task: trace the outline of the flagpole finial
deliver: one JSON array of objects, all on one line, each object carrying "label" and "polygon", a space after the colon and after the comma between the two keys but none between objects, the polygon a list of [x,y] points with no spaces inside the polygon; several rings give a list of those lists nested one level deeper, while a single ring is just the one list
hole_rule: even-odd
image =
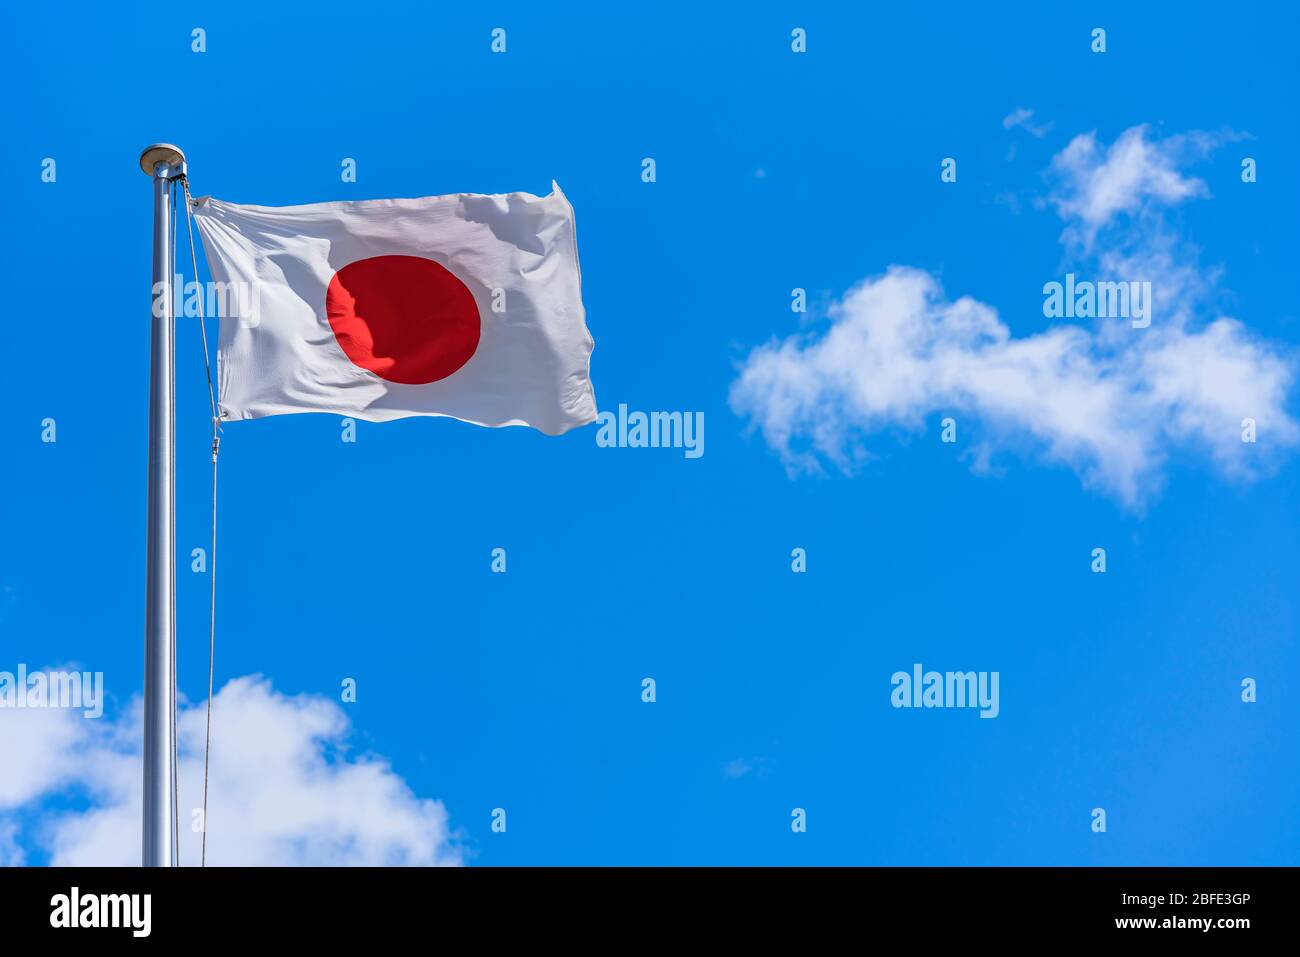
[{"label": "flagpole finial", "polygon": [[171,144],[163,143],[157,143],[146,148],[142,153],[140,159],[140,165],[143,172],[154,177],[158,163],[165,163],[169,168],[181,166],[185,163],[185,155],[181,149]]}]

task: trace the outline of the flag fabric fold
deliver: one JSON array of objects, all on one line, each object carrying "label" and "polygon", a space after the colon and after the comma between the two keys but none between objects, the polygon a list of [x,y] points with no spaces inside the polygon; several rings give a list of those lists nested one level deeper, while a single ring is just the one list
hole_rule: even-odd
[{"label": "flag fabric fold", "polygon": [[203,196],[192,205],[214,284],[207,297],[220,311],[218,369],[220,415],[226,421],[300,412],[325,412],[376,421],[415,415],[447,416],[483,426],[527,425],[554,436],[595,420],[597,412],[589,370],[593,342],[585,322],[572,206],[555,183],[549,196],[458,194],[426,198],[326,203],[285,207],[238,205]]}]

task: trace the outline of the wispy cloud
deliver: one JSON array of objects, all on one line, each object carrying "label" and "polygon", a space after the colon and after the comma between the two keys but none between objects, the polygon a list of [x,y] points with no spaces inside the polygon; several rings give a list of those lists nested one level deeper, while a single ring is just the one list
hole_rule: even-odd
[{"label": "wispy cloud", "polygon": [[0,820],[0,867],[22,866],[26,861],[25,855],[17,840],[18,828],[17,822]]},{"label": "wispy cloud", "polygon": [[[1285,408],[1296,371],[1288,352],[1255,336],[1239,321],[1210,313],[1214,276],[1197,267],[1195,248],[1175,238],[1159,216],[1160,209],[1206,192],[1201,181],[1181,174],[1171,161],[1190,141],[1151,143],[1145,127],[1134,127],[1105,149],[1090,134],[1076,138],[1052,163],[1062,180],[1052,201],[1066,223],[1066,249],[1088,249],[1093,278],[1142,278],[1158,290],[1156,318],[1149,329],[1131,329],[1127,322],[1081,319],[1082,325],[1034,317],[1050,326],[1038,333],[1014,338],[995,308],[967,296],[949,300],[932,274],[898,265],[857,285],[829,309],[829,328],[762,345],[747,356],[731,389],[731,408],[752,422],[793,473],[820,469],[823,459],[849,472],[867,455],[863,438],[890,427],[922,429],[928,416],[950,414],[977,419],[982,425],[975,463],[987,471],[992,454],[1009,448],[1072,467],[1089,487],[1100,489],[1130,507],[1138,508],[1163,485],[1163,465],[1174,447],[1203,454],[1224,474],[1247,479],[1300,439],[1300,428]],[[1258,444],[1242,443],[1242,421],[1248,417],[1257,423]]]},{"label": "wispy cloud", "polygon": [[724,776],[731,779],[738,779],[753,774],[761,777],[768,773],[770,762],[766,757],[738,757],[725,763],[722,768]]},{"label": "wispy cloud", "polygon": [[1003,129],[1022,128],[1032,136],[1040,139],[1046,136],[1054,126],[1053,122],[1039,123],[1033,122],[1034,111],[1023,107],[1019,107],[1002,119]]},{"label": "wispy cloud", "polygon": [[[281,695],[259,676],[231,680],[214,698],[215,728],[209,802],[208,862],[219,865],[427,865],[460,863],[462,857],[441,802],[418,798],[383,759],[344,754],[351,725],[340,706],[323,697]],[[119,721],[87,721],[71,710],[0,710],[0,799],[0,858],[20,861],[18,822],[23,821],[28,842],[43,847],[55,865],[135,865],[139,860],[141,714],[138,700]],[[204,709],[203,703],[182,709],[177,721],[181,742],[181,845],[184,863],[197,863],[201,835],[191,830],[194,809],[201,806]],[[89,807],[75,812],[45,809],[46,798],[70,793],[86,798]]]},{"label": "wispy cloud", "polygon": [[1182,175],[1176,167],[1177,155],[1188,139],[1181,137],[1160,142],[1151,140],[1148,126],[1137,126],[1127,130],[1108,147],[1102,148],[1093,132],[1076,136],[1052,161],[1052,170],[1061,181],[1051,199],[1067,226],[1062,239],[1090,248],[1098,232],[1121,214],[1132,215],[1145,208],[1175,205],[1189,199],[1208,195],[1208,188],[1202,179]]}]

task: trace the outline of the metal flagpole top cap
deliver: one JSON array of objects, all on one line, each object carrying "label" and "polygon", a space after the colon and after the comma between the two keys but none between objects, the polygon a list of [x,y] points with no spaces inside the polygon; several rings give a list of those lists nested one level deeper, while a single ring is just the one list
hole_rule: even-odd
[{"label": "metal flagpole top cap", "polygon": [[163,162],[170,166],[175,166],[185,162],[184,152],[172,144],[160,143],[147,147],[142,153],[140,159],[140,166],[147,175],[153,176],[158,163]]}]

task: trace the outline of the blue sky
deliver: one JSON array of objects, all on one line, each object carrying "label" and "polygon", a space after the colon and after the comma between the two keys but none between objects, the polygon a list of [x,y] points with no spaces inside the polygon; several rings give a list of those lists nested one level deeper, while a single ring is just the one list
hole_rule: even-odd
[{"label": "blue sky", "polygon": [[[428,418],[358,426],[358,442],[342,444],[337,416],[283,416],[228,425],[223,445],[216,683],[261,674],[216,722],[228,768],[255,746],[262,712],[326,743],[313,768],[372,768],[396,790],[338,787],[324,816],[346,836],[393,814],[396,853],[482,864],[1296,864],[1298,535],[1293,382],[1277,400],[1256,447],[1217,446],[1188,422],[1205,409],[1190,400],[1147,406],[1151,384],[1122,364],[1098,366],[1097,388],[1120,388],[1136,467],[1101,465],[1086,442],[1055,454],[1035,401],[1007,413],[994,392],[920,384],[922,398],[866,416],[833,385],[792,428],[795,460],[772,437],[771,383],[737,394],[756,349],[790,339],[796,376],[827,372],[807,357],[838,323],[880,319],[835,303],[896,264],[933,279],[938,312],[966,295],[990,308],[1013,340],[1079,325],[1087,356],[1127,356],[1133,337],[1104,344],[1101,321],[1045,319],[1042,286],[1069,271],[1100,278],[1108,253],[1184,283],[1154,318],[1157,334],[1194,336],[1224,315],[1272,370],[1295,368],[1298,185],[1287,164],[1300,148],[1292,12],[1245,3],[888,8],[760,4],[732,12],[662,3],[562,13],[532,5],[275,8],[249,4],[16,13],[2,76],[11,95],[2,244],[8,266],[0,567],[0,670],[69,664],[106,674],[108,726],[126,729],[141,685],[151,194],[135,160],[155,140],[186,149],[194,193],[259,204],[564,188],[576,211],[597,400],[601,407],[704,412],[707,451],[597,448],[594,425],[557,438]],[[26,735],[0,710],[13,778],[46,782],[0,790],[0,859],[33,863],[115,853],[121,842],[85,840],[75,821],[131,821],[72,761],[130,776],[126,745]],[[207,408],[198,331],[183,320],[179,334],[179,537],[181,556],[207,541]],[[891,708],[891,674],[925,668],[1000,672],[1001,714]],[[1090,243],[1085,202],[1116,142],[1135,127],[1152,166],[1189,192],[1136,185]],[[194,703],[206,698],[207,578],[180,568],[180,689]],[[275,849],[332,839],[293,821],[293,794]],[[213,803],[209,850],[239,859],[223,838],[222,806]],[[1081,135],[1096,147],[1082,167],[1055,160]],[[838,438],[819,450],[808,429],[832,422]],[[956,416],[958,442],[939,441],[943,416]],[[791,312],[792,288],[808,290],[809,314]],[[508,573],[490,573],[494,547],[508,549]],[[492,28],[507,29],[507,53],[489,52]],[[1244,156],[1258,160],[1258,183],[1240,182]],[[807,549],[808,572],[791,573],[793,547]],[[1242,678],[1258,680],[1258,702],[1241,702]],[[807,53],[790,51],[792,28],[807,29]],[[1093,27],[1107,30],[1106,53],[1089,51]],[[1106,574],[1089,570],[1093,548],[1107,549]],[[357,160],[357,183],[340,181],[342,158]],[[957,182],[940,182],[943,158],[957,159]],[[807,809],[807,833],[791,832],[794,807]],[[346,677],[358,682],[356,703],[338,701]],[[207,52],[191,52],[192,28],[206,29]],[[1029,127],[1002,122],[1019,108],[1033,111]],[[57,443],[40,441],[44,418],[57,420]],[[641,181],[642,158],[656,159],[657,182]],[[640,700],[645,676],[657,680],[657,702]],[[1090,830],[1094,807],[1107,810],[1106,833]],[[1081,430],[1112,437],[1085,409]],[[43,158],[57,160],[57,182],[41,181]],[[496,807],[508,811],[507,833],[490,830]]]}]

